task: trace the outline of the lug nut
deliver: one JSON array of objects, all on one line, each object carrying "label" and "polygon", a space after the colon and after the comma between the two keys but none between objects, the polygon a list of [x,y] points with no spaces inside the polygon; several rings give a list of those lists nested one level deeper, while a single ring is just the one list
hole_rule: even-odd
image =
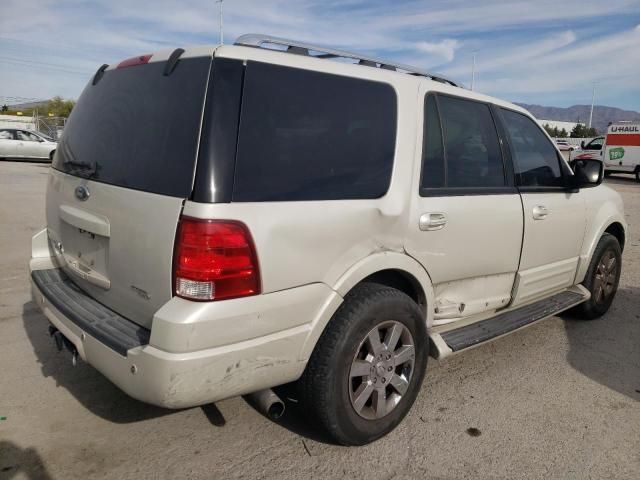
[{"label": "lug nut", "polygon": [[382,383],[385,383],[386,381],[387,380],[383,377],[382,379]]},{"label": "lug nut", "polygon": [[388,371],[391,372],[392,371],[392,367],[390,367],[392,366],[388,367]]}]

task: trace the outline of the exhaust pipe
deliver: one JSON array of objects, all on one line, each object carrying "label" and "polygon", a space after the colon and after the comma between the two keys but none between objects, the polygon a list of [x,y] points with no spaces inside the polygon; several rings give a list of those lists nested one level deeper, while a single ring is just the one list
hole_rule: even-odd
[{"label": "exhaust pipe", "polygon": [[271,389],[265,389],[247,395],[247,397],[256,407],[259,411],[273,420],[281,418],[285,410],[285,404],[275,392]]},{"label": "exhaust pipe", "polygon": [[71,353],[72,357],[72,365],[75,367],[77,364],[78,352],[74,344],[60,332],[57,328],[52,325],[49,325],[49,333],[51,337],[53,337],[57,349],[60,353],[63,349],[67,349]]}]

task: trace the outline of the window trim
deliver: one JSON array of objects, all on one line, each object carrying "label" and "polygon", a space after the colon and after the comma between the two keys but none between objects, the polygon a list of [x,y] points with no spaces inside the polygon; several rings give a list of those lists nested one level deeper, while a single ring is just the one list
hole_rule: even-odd
[{"label": "window trim", "polygon": [[[455,196],[482,195],[502,195],[518,193],[515,183],[514,172],[511,153],[509,149],[505,147],[503,139],[504,133],[502,126],[494,111],[495,105],[491,103],[472,98],[435,91],[427,91],[422,102],[422,112],[423,122],[419,184],[419,196],[424,197]],[[487,106],[492,119],[498,142],[502,162],[505,185],[498,187],[450,187],[446,186],[448,182],[447,156],[442,119],[440,112],[440,104],[439,97],[447,97],[481,104]],[[434,97],[436,104],[436,110],[438,115],[443,153],[445,187],[421,187],[424,173],[424,156],[425,148],[426,102],[430,95]]]},{"label": "window trim", "polygon": [[[520,111],[505,106],[495,105],[497,115],[505,134],[505,139],[510,155],[513,171],[513,176],[514,180],[518,179],[515,184],[517,190],[521,193],[548,193],[567,192],[569,188],[568,173],[565,167],[565,163],[558,151],[556,146],[549,139],[543,129],[534,119]],[[515,166],[516,160],[511,141],[510,135],[506,126],[506,122],[502,115],[502,109],[523,116],[531,121],[538,128],[554,150],[561,176],[563,185],[559,186],[530,186],[518,185],[520,175],[515,173]]]}]

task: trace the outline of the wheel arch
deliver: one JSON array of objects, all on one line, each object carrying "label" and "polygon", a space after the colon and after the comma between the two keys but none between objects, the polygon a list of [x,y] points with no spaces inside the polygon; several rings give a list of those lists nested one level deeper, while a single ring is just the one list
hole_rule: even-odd
[{"label": "wheel arch", "polygon": [[605,221],[597,222],[600,226],[597,230],[592,229],[593,234],[589,234],[585,239],[583,251],[581,255],[578,269],[576,275],[575,284],[582,283],[587,271],[597,245],[603,234],[608,233],[617,238],[623,251],[626,240],[626,223],[619,213],[608,215]]},{"label": "wheel arch", "polygon": [[332,317],[344,300],[345,296],[355,287],[363,282],[370,281],[397,288],[416,300],[424,314],[426,326],[430,327],[433,323],[434,309],[429,307],[434,305],[434,289],[430,278],[426,270],[413,258],[403,253],[386,251],[373,254],[361,260],[347,270],[331,287],[336,292],[335,296],[325,303],[323,310],[314,320],[311,326],[311,330],[302,349],[300,358],[304,361],[308,359],[321,335]]}]

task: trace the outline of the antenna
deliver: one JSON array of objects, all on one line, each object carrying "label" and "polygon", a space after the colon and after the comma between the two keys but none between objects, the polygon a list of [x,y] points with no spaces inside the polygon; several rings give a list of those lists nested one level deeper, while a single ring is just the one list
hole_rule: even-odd
[{"label": "antenna", "polygon": [[219,25],[220,45],[224,44],[223,23],[223,6],[224,0],[216,0],[216,2],[214,2],[219,4]]}]

